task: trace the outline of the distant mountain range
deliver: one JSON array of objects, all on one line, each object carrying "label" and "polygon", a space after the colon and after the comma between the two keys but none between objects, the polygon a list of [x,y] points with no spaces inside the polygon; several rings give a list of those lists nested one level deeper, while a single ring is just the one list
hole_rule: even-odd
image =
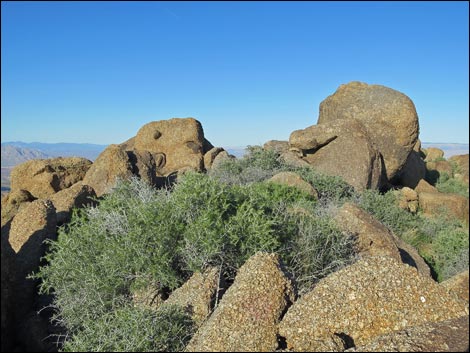
[{"label": "distant mountain range", "polygon": [[33,149],[18,147],[11,145],[7,145],[1,144],[1,167],[11,167],[32,159],[41,159],[50,158],[51,156],[41,151]]},{"label": "distant mountain range", "polygon": [[[97,157],[108,145],[89,144],[73,143],[46,143],[36,142],[28,143],[17,141],[13,142],[7,142],[1,143],[2,151],[2,166],[4,166],[4,147],[9,146],[16,147],[25,150],[34,151],[38,153],[43,153],[47,157],[34,157],[37,158],[66,157],[83,157],[94,161]],[[30,159],[32,158],[24,159],[23,162]]]}]

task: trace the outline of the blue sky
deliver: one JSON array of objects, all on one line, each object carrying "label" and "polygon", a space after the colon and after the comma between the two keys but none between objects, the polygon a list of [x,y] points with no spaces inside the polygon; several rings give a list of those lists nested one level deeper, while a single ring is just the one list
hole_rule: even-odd
[{"label": "blue sky", "polygon": [[120,143],[135,135],[140,127],[149,121],[192,116],[201,121],[207,138],[217,146],[238,146],[261,144],[271,139],[288,139],[290,132],[316,124],[320,102],[335,91],[340,84],[356,81],[385,85],[408,95],[414,102],[420,117],[421,141],[469,143],[469,2],[105,2],[1,2],[1,141],[82,142],[103,144]]}]

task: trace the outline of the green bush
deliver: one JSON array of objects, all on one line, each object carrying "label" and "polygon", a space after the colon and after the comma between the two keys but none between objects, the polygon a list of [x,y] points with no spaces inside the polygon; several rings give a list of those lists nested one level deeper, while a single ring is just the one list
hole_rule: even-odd
[{"label": "green bush", "polygon": [[367,190],[358,198],[358,203],[361,207],[374,216],[397,235],[416,248],[435,273],[436,280],[442,281],[468,267],[468,256],[463,255],[469,251],[468,234],[468,227],[458,220],[450,218],[444,214],[439,217],[430,218],[419,214],[414,215],[398,207],[396,197],[391,190],[383,195],[376,191]]},{"label": "green bush", "polygon": [[148,309],[127,306],[102,315],[98,320],[86,322],[80,334],[65,342],[63,351],[70,352],[182,352],[194,332],[194,326],[190,316],[178,307],[167,306],[157,311]]},{"label": "green bush", "polygon": [[447,173],[442,173],[437,180],[435,185],[439,192],[448,193],[454,193],[469,198],[469,189],[468,184],[460,180],[450,177]]},{"label": "green bush", "polygon": [[[41,292],[55,294],[54,305],[57,310],[55,318],[68,330],[70,339],[65,345],[65,349],[90,346],[97,342],[105,349],[128,347],[126,342],[119,342],[120,337],[125,337],[124,331],[133,328],[124,326],[123,319],[131,314],[132,292],[156,282],[162,293],[170,291],[182,284],[194,272],[203,270],[209,266],[218,266],[228,281],[233,280],[237,270],[247,259],[258,251],[277,252],[285,262],[287,269],[302,277],[300,289],[305,290],[318,280],[345,263],[352,261],[352,239],[331,226],[326,215],[319,215],[317,202],[309,195],[293,187],[270,183],[254,182],[247,185],[231,185],[199,173],[186,173],[171,190],[155,190],[139,179],[118,183],[115,189],[103,198],[98,206],[74,212],[71,223],[59,231],[58,240],[50,243],[50,251],[46,256],[48,263],[34,277],[42,279]],[[117,341],[110,347],[111,342],[97,335],[107,331],[110,322],[115,322],[116,330],[108,335]]]}]

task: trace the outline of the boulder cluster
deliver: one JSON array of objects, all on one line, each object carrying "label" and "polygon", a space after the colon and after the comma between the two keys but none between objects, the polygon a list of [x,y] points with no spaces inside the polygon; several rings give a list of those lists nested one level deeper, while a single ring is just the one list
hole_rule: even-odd
[{"label": "boulder cluster", "polygon": [[[198,329],[187,347],[186,351],[361,351],[388,350],[395,351],[468,350],[468,270],[439,285],[432,279],[430,269],[414,248],[396,236],[369,214],[353,204],[347,203],[335,212],[339,228],[356,236],[359,261],[324,278],[309,292],[299,297],[295,289],[295,281],[284,269],[278,255],[259,252],[250,258],[238,271],[233,284],[224,289],[217,268],[209,268],[203,273],[197,273],[165,300],[152,295],[159,290],[151,287],[134,295],[134,304],[157,308],[163,305],[179,305],[189,309]],[[204,172],[216,167],[223,159],[232,158],[223,148],[215,147],[206,139],[200,122],[192,118],[175,118],[147,123],[128,141],[108,146],[94,162],[79,157],[31,160],[15,167],[11,174],[11,192],[4,196],[1,203],[1,351],[18,350],[45,351],[56,349],[51,338],[56,331],[48,323],[50,312],[41,309],[51,299],[37,294],[38,281],[29,277],[42,263],[46,250],[45,240],[57,238],[57,227],[69,223],[72,209],[94,204],[113,188],[117,180],[136,176],[156,186],[168,185],[180,174],[190,170]],[[288,141],[268,141],[263,148],[275,151],[287,162],[297,166],[312,166],[320,172],[341,177],[357,190],[395,188],[401,207],[415,213],[418,208],[432,216],[445,206],[451,214],[468,222],[468,199],[458,195],[441,193],[432,185],[440,174],[445,173],[468,184],[469,164],[468,155],[456,156],[447,161],[439,149],[422,149],[418,137],[419,131],[418,116],[413,102],[404,94],[383,86],[354,82],[342,86],[321,103],[317,124],[292,132]],[[268,181],[295,186],[317,198],[316,190],[294,173],[283,172]]]}]

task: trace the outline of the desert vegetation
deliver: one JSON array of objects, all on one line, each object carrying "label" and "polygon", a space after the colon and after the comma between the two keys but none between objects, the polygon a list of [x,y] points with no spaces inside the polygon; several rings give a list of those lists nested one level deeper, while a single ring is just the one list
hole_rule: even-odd
[{"label": "desert vegetation", "polygon": [[[309,291],[320,279],[356,260],[353,236],[339,230],[333,219],[336,209],[347,201],[355,203],[373,215],[397,235],[415,247],[431,267],[437,280],[442,281],[468,267],[468,228],[460,221],[447,217],[430,220],[419,213],[413,214],[398,207],[396,196],[392,191],[385,193],[369,190],[359,193],[338,177],[327,176],[309,167],[294,167],[281,158],[277,152],[251,146],[244,158],[225,160],[207,174],[187,172],[171,187],[156,189],[137,177],[119,181],[111,192],[101,199],[98,206],[75,210],[71,222],[60,229],[57,241],[50,241],[47,262],[34,276],[41,280],[40,292],[54,294],[55,321],[66,329],[67,334],[60,338],[63,351],[182,351],[196,330],[190,316],[179,307],[143,308],[133,302],[134,294],[152,284],[156,286],[159,296],[164,299],[194,273],[212,266],[219,268],[220,281],[230,285],[239,267],[251,256],[259,251],[278,253],[295,282],[300,296]],[[318,199],[294,187],[267,182],[273,175],[283,171],[295,172],[316,189]],[[449,180],[441,179],[436,185],[450,185]]]}]

